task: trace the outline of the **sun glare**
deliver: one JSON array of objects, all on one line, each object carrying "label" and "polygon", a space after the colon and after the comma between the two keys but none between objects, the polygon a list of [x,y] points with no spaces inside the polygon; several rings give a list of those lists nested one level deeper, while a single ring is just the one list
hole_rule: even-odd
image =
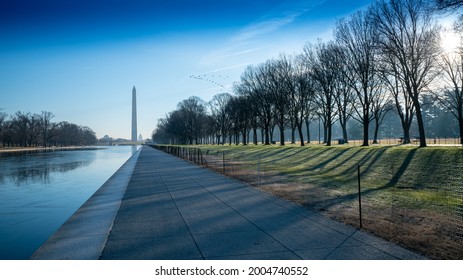
[{"label": "sun glare", "polygon": [[441,46],[444,51],[448,53],[454,52],[457,48],[461,46],[461,34],[458,33],[454,31],[444,31],[441,35]]}]

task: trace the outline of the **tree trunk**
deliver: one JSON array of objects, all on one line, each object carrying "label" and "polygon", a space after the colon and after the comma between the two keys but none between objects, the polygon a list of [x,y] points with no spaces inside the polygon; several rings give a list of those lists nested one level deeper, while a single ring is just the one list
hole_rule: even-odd
[{"label": "tree trunk", "polygon": [[285,140],[284,125],[283,123],[279,123],[278,128],[279,126],[280,134],[280,145],[283,146],[285,145]]},{"label": "tree trunk", "polygon": [[[327,135],[327,130],[325,125],[323,125],[323,138],[321,142],[321,143],[325,144],[326,143]],[[320,143],[320,138],[319,140],[319,145]]]},{"label": "tree trunk", "polygon": [[291,144],[296,144],[296,131],[295,127],[291,127]]},{"label": "tree trunk", "polygon": [[332,130],[332,126],[331,121],[329,121],[327,122],[326,133],[327,137],[326,140],[326,146],[331,146],[331,140],[332,134],[331,136]]},{"label": "tree trunk", "polygon": [[307,140],[308,145],[311,141],[310,128],[310,123],[309,121],[305,121],[306,126]]},{"label": "tree trunk", "polygon": [[343,119],[345,120],[341,122],[341,119],[340,122],[341,126],[343,135],[343,141],[344,139],[345,143],[348,143],[347,126],[347,122],[346,119],[348,119],[344,116]]},{"label": "tree trunk", "polygon": [[266,125],[265,132],[265,141],[264,145],[270,145],[270,136],[269,129],[269,125]]},{"label": "tree trunk", "polygon": [[369,146],[368,140],[369,140],[368,134],[369,134],[369,117],[364,115],[363,120],[363,142],[362,146]]},{"label": "tree trunk", "polygon": [[323,144],[327,143],[328,131],[327,133],[328,129],[328,126],[326,122],[324,122],[323,127],[323,142],[321,143],[325,143]]},{"label": "tree trunk", "polygon": [[407,144],[411,143],[410,138],[410,125],[407,123],[402,123],[403,132],[404,132],[403,140],[403,144]]},{"label": "tree trunk", "polygon": [[[416,100],[415,105],[416,111],[416,115],[419,133],[420,139],[420,147],[426,147],[426,139],[425,135],[424,124],[422,115],[420,105],[418,100]],[[415,99],[414,100],[415,102]]]},{"label": "tree trunk", "polygon": [[375,126],[374,135],[373,144],[378,144],[378,139],[377,141],[378,137],[379,126],[379,122],[378,118],[375,118]]},{"label": "tree trunk", "polygon": [[300,144],[301,146],[305,146],[303,136],[302,126],[302,122],[299,124],[298,122],[297,127],[300,139]]},{"label": "tree trunk", "polygon": [[295,118],[294,118],[292,122],[291,123],[291,144],[295,144],[295,132],[298,126],[298,123]]},{"label": "tree trunk", "polygon": [[343,137],[344,141],[346,142],[344,143],[348,143],[348,139],[347,128],[347,124],[345,123],[342,127]]}]

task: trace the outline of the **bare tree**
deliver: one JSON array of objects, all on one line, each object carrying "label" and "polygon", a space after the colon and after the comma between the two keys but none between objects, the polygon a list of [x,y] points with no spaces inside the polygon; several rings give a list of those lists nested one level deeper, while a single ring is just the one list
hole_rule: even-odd
[{"label": "bare tree", "polygon": [[292,81],[294,89],[291,91],[290,106],[289,105],[291,118],[297,127],[301,146],[305,146],[304,139],[303,130],[302,128],[305,120],[307,127],[307,140],[310,144],[310,122],[313,118],[315,109],[314,107],[315,89],[314,81],[310,75],[310,69],[303,55],[299,55],[294,58],[293,66]]},{"label": "bare tree", "polygon": [[260,121],[259,114],[256,114],[257,111],[260,110],[260,106],[254,102],[252,95],[249,92],[250,89],[241,83],[235,83],[233,87],[233,91],[238,97],[242,97],[246,104],[246,108],[248,112],[249,125],[253,132],[253,138],[252,140],[254,145],[258,145],[258,139],[257,130],[260,125]]},{"label": "bare tree", "polygon": [[240,141],[240,134],[242,139],[243,145],[247,145],[248,140],[247,137],[251,128],[252,110],[247,96],[240,95],[238,96],[233,96],[230,100],[228,104],[227,108],[229,112],[231,122],[230,123],[230,128],[233,132],[235,137],[235,143],[238,145]]},{"label": "bare tree", "polygon": [[20,111],[18,111],[12,118],[11,125],[13,142],[17,143],[19,146],[26,147],[28,143],[28,132],[31,115],[30,113],[24,113]]},{"label": "bare tree", "polygon": [[355,108],[354,104],[355,102],[355,97],[353,92],[351,88],[341,81],[338,81],[339,85],[336,88],[336,92],[335,97],[336,105],[338,112],[338,118],[341,128],[343,136],[343,140],[348,144],[348,139],[347,124],[353,115]]},{"label": "bare tree", "polygon": [[227,110],[227,106],[230,101],[232,97],[229,93],[221,93],[214,96],[210,102],[208,103],[211,109],[212,115],[216,129],[217,135],[216,134],[218,144],[224,144],[226,135],[229,128],[230,120]]},{"label": "bare tree", "polygon": [[439,52],[439,28],[432,19],[430,11],[426,1],[422,0],[391,0],[387,2],[385,0],[381,0],[375,3],[373,17],[379,33],[379,45],[383,54],[391,57],[397,62],[399,78],[414,105],[420,137],[420,147],[426,147],[426,141],[424,125],[421,108],[420,97],[423,91],[432,81],[436,75],[435,69],[436,63],[436,58]]},{"label": "bare tree", "polygon": [[395,107],[401,122],[401,126],[403,131],[402,142],[404,144],[410,143],[410,130],[415,114],[415,108],[412,101],[411,96],[406,92],[405,86],[400,78],[398,63],[396,58],[389,56],[383,56],[384,60],[381,67],[381,77],[385,86],[385,90],[388,90],[390,95],[394,102]]},{"label": "bare tree", "polygon": [[335,94],[334,94],[337,110],[338,119],[341,126],[344,141],[348,142],[347,123],[351,118],[356,107],[355,106],[356,96],[351,85],[351,72],[350,74],[351,68],[348,59],[348,53],[344,51],[342,46],[335,44],[333,51],[333,60],[336,66],[336,79]]},{"label": "bare tree", "polygon": [[257,66],[248,66],[241,76],[241,81],[239,85],[240,89],[238,92],[247,96],[252,103],[256,105],[254,114],[259,118],[264,134],[264,145],[270,145],[270,127],[274,117],[274,105],[268,91],[268,78],[265,64],[261,64]]},{"label": "bare tree", "polygon": [[94,132],[89,127],[81,126],[67,122],[51,123],[52,113],[43,111],[42,114],[37,114],[25,113],[18,111],[7,120],[6,121],[7,114],[0,114],[0,141],[2,145],[26,147],[44,145],[43,126],[44,115],[47,118],[49,130],[46,139],[49,144],[65,146],[70,145],[91,145],[95,144],[97,140]]},{"label": "bare tree", "polygon": [[248,98],[244,96],[237,96],[239,97],[235,97],[239,110],[239,116],[238,120],[243,140],[243,144],[246,145],[248,144],[249,140],[248,136],[253,125],[253,107]]},{"label": "bare tree", "polygon": [[440,103],[458,120],[460,139],[460,144],[463,144],[463,48],[459,48],[456,53],[449,53],[443,54],[440,64],[442,71],[442,86],[439,90],[434,92],[435,99]]},{"label": "bare tree", "polygon": [[161,118],[158,122],[157,127],[153,135],[153,140],[168,141],[171,143],[192,144],[199,144],[204,140],[208,132],[209,119],[206,110],[206,105],[204,101],[198,97],[193,96],[179,103],[176,110],[167,114],[165,118]]},{"label": "bare tree", "polygon": [[378,144],[378,139],[379,129],[384,120],[385,116],[394,108],[394,104],[391,95],[383,88],[376,96],[371,105],[371,109],[375,125],[373,141],[373,144]]},{"label": "bare tree", "polygon": [[334,42],[324,43],[320,41],[316,45],[306,44],[304,48],[305,57],[311,68],[311,77],[317,82],[319,90],[316,95],[316,102],[320,111],[319,113],[323,120],[326,133],[325,141],[327,146],[331,146],[332,130],[332,125],[335,119],[337,112],[335,98],[335,89],[337,81],[337,75],[339,74],[337,70],[338,64],[335,58],[337,48]]},{"label": "bare tree", "polygon": [[311,143],[311,137],[310,126],[311,124],[314,120],[317,115],[317,112],[316,103],[314,100],[311,104],[306,107],[306,112],[304,115],[304,121],[306,129],[306,133],[307,137],[306,143]]},{"label": "bare tree", "polygon": [[281,54],[279,59],[266,61],[266,74],[268,78],[268,89],[270,97],[270,101],[274,104],[275,119],[279,129],[280,137],[280,145],[285,145],[285,130],[289,117],[288,115],[291,95],[294,91],[294,84],[292,81],[292,67],[290,59],[285,54]]},{"label": "bare tree", "polygon": [[463,31],[463,14],[461,13],[461,9],[463,6],[463,0],[434,0],[434,8],[438,13],[442,13],[444,14],[448,13],[452,13],[454,14],[459,12],[458,18],[457,19],[454,23],[454,25],[455,29],[459,31]]},{"label": "bare tree", "polygon": [[199,140],[202,136],[202,133],[204,129],[204,118],[206,114],[206,105],[204,101],[198,97],[192,96],[178,104],[178,110],[182,112],[183,118],[186,125],[187,133],[188,131],[189,144],[199,144]]},{"label": "bare tree", "polygon": [[191,138],[189,134],[189,130],[187,122],[185,121],[184,112],[178,109],[169,113],[165,118],[161,120],[161,124],[165,129],[166,132],[170,137],[169,141],[172,143],[189,144]]},{"label": "bare tree", "polygon": [[41,116],[37,114],[31,114],[27,123],[28,128],[27,131],[27,137],[28,145],[31,146],[35,145],[37,147],[38,143],[39,136],[41,132],[41,123],[40,125],[41,120]]},{"label": "bare tree", "polygon": [[81,145],[87,145],[85,146],[93,145],[97,142],[97,138],[95,133],[92,129],[87,126],[81,126],[80,129],[81,141]]},{"label": "bare tree", "polygon": [[460,8],[463,7],[463,0],[434,0],[437,9],[444,10],[455,10]]},{"label": "bare tree", "polygon": [[335,31],[335,38],[346,52],[345,59],[347,67],[346,73],[349,85],[354,91],[356,95],[356,102],[358,106],[354,107],[357,114],[356,118],[363,126],[363,146],[368,146],[369,126],[373,118],[371,110],[372,105],[377,97],[378,89],[380,82],[377,69],[377,58],[378,54],[376,46],[377,42],[376,26],[372,18],[368,16],[369,11],[358,11],[348,18],[338,21]]},{"label": "bare tree", "polygon": [[0,144],[1,142],[3,146],[5,145],[4,136],[5,133],[7,129],[6,128],[7,119],[8,115],[6,113],[0,112]]},{"label": "bare tree", "polygon": [[[287,103],[286,115],[287,123],[291,131],[291,144],[295,144],[296,140],[295,134],[298,127],[297,116],[300,111],[300,106],[298,106],[299,96],[297,88],[296,73],[296,61],[294,56],[289,56],[284,54],[280,54],[280,60],[283,60],[283,65],[287,65],[286,70],[282,76],[281,83],[282,81],[283,91],[285,92]],[[300,132],[298,136],[301,136]],[[303,138],[301,138],[303,144]]]},{"label": "bare tree", "polygon": [[42,145],[46,147],[49,145],[49,141],[55,136],[56,132],[57,125],[56,123],[52,123],[51,120],[53,119],[54,115],[53,113],[46,111],[42,111],[40,118],[40,132],[42,140]]},{"label": "bare tree", "polygon": [[153,142],[164,143],[170,143],[174,142],[174,138],[175,136],[169,133],[169,117],[172,113],[169,113],[163,118],[158,119],[156,126],[152,133],[152,138]]}]

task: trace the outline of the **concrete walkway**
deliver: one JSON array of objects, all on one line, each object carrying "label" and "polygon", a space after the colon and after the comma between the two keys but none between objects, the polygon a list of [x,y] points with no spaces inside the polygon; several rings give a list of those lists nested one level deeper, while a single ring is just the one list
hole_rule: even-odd
[{"label": "concrete walkway", "polygon": [[[86,211],[79,210],[72,218],[33,255],[32,259],[227,259],[405,259],[423,259],[423,257],[379,238],[331,220],[291,203],[234,180],[148,147],[143,147],[114,176],[113,181],[119,181],[117,195],[107,196],[105,200],[95,195],[83,207]],[[122,200],[117,201],[121,191],[125,191]],[[132,176],[128,182],[124,180],[129,172]],[[125,175],[118,179],[118,173],[125,171]],[[107,183],[101,189],[107,188],[114,184]],[[100,226],[99,219],[103,222]]]}]

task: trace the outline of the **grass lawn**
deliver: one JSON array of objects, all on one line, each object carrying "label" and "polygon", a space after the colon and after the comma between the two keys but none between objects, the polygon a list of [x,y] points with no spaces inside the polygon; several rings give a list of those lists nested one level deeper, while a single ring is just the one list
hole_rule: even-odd
[{"label": "grass lawn", "polygon": [[280,146],[244,145],[200,145],[187,147],[200,148],[209,167],[221,172],[225,169],[226,175],[236,177],[264,190],[292,201],[299,203],[312,210],[319,211],[330,217],[348,224],[359,226],[358,203],[358,185],[357,167],[360,166],[363,224],[364,229],[433,258],[444,259],[463,259],[463,147],[438,147],[418,148],[414,146],[373,146],[367,147],[310,145],[303,147],[292,145]]}]

